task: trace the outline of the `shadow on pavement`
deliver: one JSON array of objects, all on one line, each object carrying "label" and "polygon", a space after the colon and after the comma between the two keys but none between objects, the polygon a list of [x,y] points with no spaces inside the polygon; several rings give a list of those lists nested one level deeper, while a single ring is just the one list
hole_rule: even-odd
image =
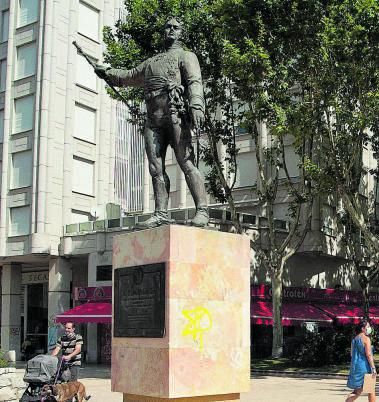
[{"label": "shadow on pavement", "polygon": [[79,372],[79,378],[86,379],[94,378],[105,379],[110,379],[111,377],[111,366],[109,365],[91,364],[84,364],[81,368]]}]

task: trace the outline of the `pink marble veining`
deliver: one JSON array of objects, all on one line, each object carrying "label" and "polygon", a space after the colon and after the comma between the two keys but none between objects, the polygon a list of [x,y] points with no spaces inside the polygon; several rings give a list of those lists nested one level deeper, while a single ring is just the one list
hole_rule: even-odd
[{"label": "pink marble veining", "polygon": [[176,225],[170,225],[157,228],[115,236],[114,241],[113,268],[117,268],[162,262],[166,262],[166,333],[164,338],[113,338],[112,347],[112,391],[163,398],[174,398],[238,393],[248,391],[250,380],[250,262],[249,239],[244,236]]}]

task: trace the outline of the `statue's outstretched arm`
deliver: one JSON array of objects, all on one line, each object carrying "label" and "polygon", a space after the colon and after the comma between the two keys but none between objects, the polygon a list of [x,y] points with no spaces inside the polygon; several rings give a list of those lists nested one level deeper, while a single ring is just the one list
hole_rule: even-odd
[{"label": "statue's outstretched arm", "polygon": [[144,86],[144,77],[145,63],[141,63],[140,65],[136,67],[129,70],[123,69],[118,69],[110,68],[103,66],[99,65],[95,68],[95,72],[100,78],[105,79],[109,83],[117,87],[130,86]]}]

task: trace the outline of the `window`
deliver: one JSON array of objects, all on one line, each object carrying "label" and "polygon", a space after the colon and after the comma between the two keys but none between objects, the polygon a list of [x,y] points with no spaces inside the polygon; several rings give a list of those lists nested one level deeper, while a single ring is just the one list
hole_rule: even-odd
[{"label": "window", "polygon": [[166,167],[166,172],[169,177],[170,183],[170,191],[173,192],[177,190],[177,165],[171,165]]},{"label": "window", "polygon": [[97,90],[97,81],[96,76],[91,65],[85,60],[86,59],[78,54],[77,55],[77,71],[76,82],[80,85],[95,91]]},{"label": "window", "polygon": [[99,39],[99,12],[91,7],[88,6],[80,1],[79,5],[78,28],[78,32],[91,39],[98,41]]},{"label": "window", "polygon": [[6,74],[7,64],[6,59],[0,61],[0,91],[5,91],[6,87]]},{"label": "window", "polygon": [[18,21],[18,27],[21,27],[37,21],[38,20],[38,16],[39,0],[19,0]]},{"label": "window", "polygon": [[76,103],[75,107],[74,130],[74,137],[90,142],[95,143],[95,127],[96,113],[94,110],[90,109]]},{"label": "window", "polygon": [[233,110],[235,121],[235,134],[238,135],[242,135],[247,133],[247,131],[245,127],[244,128],[245,115],[247,111],[248,113],[248,106],[240,101],[234,99],[233,104]]},{"label": "window", "polygon": [[237,155],[237,170],[236,187],[240,187],[252,185],[256,182],[257,173],[255,155],[250,152],[248,153],[244,153]]},{"label": "window", "polygon": [[34,96],[28,96],[22,98],[16,99],[14,104],[15,108],[13,126],[13,132],[16,133],[27,131],[33,129],[33,124],[34,102]]},{"label": "window", "polygon": [[104,265],[102,266],[97,266],[96,269],[96,281],[111,281],[112,279],[112,265]]},{"label": "window", "polygon": [[0,143],[3,143],[4,137],[4,110],[0,110]]},{"label": "window", "polygon": [[32,155],[31,151],[23,151],[25,152],[20,152],[12,154],[12,163],[11,184],[12,189],[30,186],[31,185],[32,171]]},{"label": "window", "polygon": [[30,218],[30,206],[20,207],[10,208],[10,236],[18,236],[25,235],[29,234]]},{"label": "window", "polygon": [[90,161],[74,157],[73,162],[73,184],[72,191],[80,193],[89,195],[93,195],[94,191],[94,163]]},{"label": "window", "polygon": [[9,24],[9,10],[6,10],[2,12],[1,17],[1,42],[4,42],[8,40]]},{"label": "window", "polygon": [[211,167],[206,165],[206,164],[203,160],[199,160],[198,167],[198,168],[204,179],[205,179],[206,175],[210,172],[211,168]]},{"label": "window", "polygon": [[[299,177],[300,172],[299,170],[300,156],[295,150],[293,146],[294,145],[290,145],[285,147],[285,160],[289,176],[293,178]],[[280,168],[279,177],[280,178],[286,178],[285,170],[281,169]]]},{"label": "window", "polygon": [[36,66],[36,43],[34,42],[17,48],[17,62],[16,79],[19,79],[30,76],[35,74]]}]

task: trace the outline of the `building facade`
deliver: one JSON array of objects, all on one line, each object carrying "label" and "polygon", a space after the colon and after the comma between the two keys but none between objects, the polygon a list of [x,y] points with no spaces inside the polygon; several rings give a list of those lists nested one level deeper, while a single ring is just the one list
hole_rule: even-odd
[{"label": "building facade", "polygon": [[25,338],[32,338],[37,352],[46,351],[48,343],[54,342],[54,317],[72,305],[71,289],[73,279],[87,285],[87,274],[79,260],[73,263],[60,257],[59,248],[63,226],[75,222],[87,221],[106,212],[106,205],[114,201],[114,170],[116,119],[115,105],[107,94],[103,82],[98,79],[85,59],[78,54],[72,42],[76,41],[94,61],[101,62],[103,52],[102,29],[105,25],[113,26],[119,15],[122,0],[0,0],[0,168],[1,172],[0,219],[1,288],[2,296],[1,323],[1,349],[15,349],[19,358],[20,345]]}]

